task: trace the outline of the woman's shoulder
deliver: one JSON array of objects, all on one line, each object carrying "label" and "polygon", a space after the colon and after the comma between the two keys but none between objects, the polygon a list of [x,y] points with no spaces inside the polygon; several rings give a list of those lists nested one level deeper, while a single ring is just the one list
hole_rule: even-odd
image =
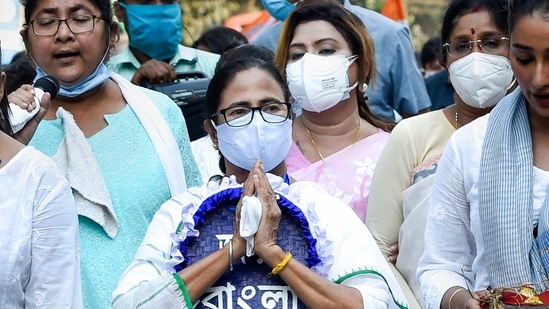
[{"label": "woman's shoulder", "polygon": [[[132,100],[132,103],[138,104],[142,102],[133,102],[133,101],[137,101],[145,95],[163,114],[166,110],[170,111],[174,109],[179,109],[176,103],[167,95],[161,92],[152,90],[138,85],[133,84],[128,81],[123,77],[115,73],[112,73],[112,77],[113,81],[117,84],[126,100]],[[145,98],[144,101],[148,101]]]},{"label": "woman's shoulder", "polygon": [[443,110],[437,110],[407,118],[402,120],[396,125],[391,134],[402,134],[402,132],[407,131],[411,132],[415,135],[424,135],[428,134],[431,135],[437,132],[443,131],[454,132],[454,127],[448,120],[444,114]]},{"label": "woman's shoulder", "polygon": [[31,173],[36,176],[40,176],[36,173],[41,173],[58,172],[57,168],[53,160],[49,157],[44,154],[31,146],[26,146],[19,151],[12,159],[6,167],[15,168],[22,172],[27,173]]},{"label": "woman's shoulder", "polygon": [[179,127],[183,125],[184,121],[184,117],[182,112],[178,105],[173,101],[170,97],[163,93],[139,86],[135,85],[135,91],[139,91],[149,99],[153,103],[160,113],[166,120],[170,126],[174,129],[179,130]]},{"label": "woman's shoulder", "polygon": [[203,185],[201,186],[188,188],[185,192],[172,197],[163,204],[161,208],[170,208],[174,206],[179,207],[192,204],[196,206],[203,202],[209,195],[207,185]]},{"label": "woman's shoulder", "polygon": [[19,192],[26,192],[34,197],[35,203],[39,204],[41,200],[45,198],[49,192],[61,186],[67,188],[67,192],[70,192],[68,183],[64,176],[61,174],[53,160],[31,146],[26,146],[17,153],[0,171],[0,178],[7,178],[7,181],[2,180],[3,183],[0,188],[4,185],[13,185],[13,189]]},{"label": "woman's shoulder", "polygon": [[455,131],[455,129],[445,116],[442,110],[438,110],[427,113],[414,116],[400,121],[395,127],[391,133],[389,144],[393,143],[402,144],[413,144],[415,149],[430,149],[435,145],[442,145],[443,148],[450,137]]}]

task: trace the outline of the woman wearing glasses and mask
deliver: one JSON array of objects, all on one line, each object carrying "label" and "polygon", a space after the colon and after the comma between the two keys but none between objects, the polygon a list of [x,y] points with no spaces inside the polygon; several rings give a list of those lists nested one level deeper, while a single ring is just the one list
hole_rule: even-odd
[{"label": "woman wearing glasses and mask", "polygon": [[249,57],[224,63],[212,78],[206,96],[209,111],[213,117],[204,122],[208,132],[223,156],[225,176],[202,187],[193,188],[163,204],[155,216],[133,262],[125,272],[113,296],[113,308],[382,308],[407,308],[406,300],[369,232],[361,221],[346,204],[325,192],[319,185],[311,182],[295,182],[288,176],[284,160],[292,143],[291,107],[286,82],[273,64],[256,58]]},{"label": "woman wearing glasses and mask", "polygon": [[[29,0],[21,2],[25,5],[25,25],[21,33],[29,56],[37,66],[37,78],[50,75],[58,79],[61,87],[50,108],[31,139],[23,140],[52,158],[70,183],[78,208],[84,305],[88,308],[110,308],[110,297],[124,269],[132,261],[133,253],[128,248],[137,248],[155,212],[164,201],[185,191],[187,186],[201,185],[200,176],[191,152],[184,119],[177,105],[165,95],[137,87],[119,76],[108,71],[104,63],[118,37],[110,0],[79,0],[69,1],[47,0]],[[30,110],[34,107],[32,86],[26,85],[9,95],[9,102],[16,103]]]},{"label": "woman wearing glasses and mask", "polygon": [[415,278],[418,261],[423,251],[423,238],[431,188],[440,157],[451,135],[459,128],[479,117],[488,113],[514,86],[514,79],[509,58],[509,41],[507,29],[507,0],[455,0],[450,3],[444,17],[441,32],[443,52],[441,62],[447,69],[455,92],[454,96],[455,104],[439,111],[432,112],[401,121],[394,129],[376,167],[371,189],[366,223],[384,254],[397,268],[409,284],[417,299],[421,302],[421,293]]}]

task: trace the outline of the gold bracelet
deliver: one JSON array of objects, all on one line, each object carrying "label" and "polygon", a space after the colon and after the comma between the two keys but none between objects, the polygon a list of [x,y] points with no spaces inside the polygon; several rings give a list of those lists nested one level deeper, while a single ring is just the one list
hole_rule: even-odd
[{"label": "gold bracelet", "polygon": [[275,266],[272,270],[268,275],[269,277],[275,275],[276,275],[281,271],[282,271],[292,258],[294,256],[289,252],[288,252],[283,260]]},{"label": "gold bracelet", "polygon": [[454,291],[451,295],[448,301],[448,309],[451,309],[451,302],[458,292],[463,291],[461,290],[466,290],[465,288],[461,287],[460,287]]}]

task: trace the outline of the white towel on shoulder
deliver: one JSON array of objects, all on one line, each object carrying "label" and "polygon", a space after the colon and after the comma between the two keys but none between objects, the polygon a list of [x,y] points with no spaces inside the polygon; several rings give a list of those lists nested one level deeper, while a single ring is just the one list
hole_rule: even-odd
[{"label": "white towel on shoulder", "polygon": [[[56,112],[57,118],[62,119],[65,135],[53,159],[68,180],[74,191],[74,195],[77,206],[78,214],[87,217],[102,226],[107,235],[114,239],[118,233],[119,227],[107,186],[98,164],[85,136],[76,123],[72,114],[60,107]],[[111,73],[111,79],[117,83],[127,103],[132,109],[147,132],[157,152],[166,175],[172,197],[186,191],[186,185],[185,176],[181,154],[174,135],[163,116],[152,101],[138,86],[134,85],[116,73]]]},{"label": "white towel on shoulder", "polygon": [[58,167],[64,174],[68,180],[73,190],[73,194],[76,202],[78,214],[87,217],[101,225],[108,236],[114,239],[118,233],[119,227],[106,184],[98,163],[83,133],[78,126],[71,114],[61,107],[59,107],[56,113],[57,118],[62,120],[63,128],[65,135],[59,146],[58,151],[52,158]]}]

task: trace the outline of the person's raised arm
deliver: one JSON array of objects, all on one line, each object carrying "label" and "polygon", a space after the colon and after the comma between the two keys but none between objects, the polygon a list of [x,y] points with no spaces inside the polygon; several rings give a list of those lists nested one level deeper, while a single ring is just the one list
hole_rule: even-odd
[{"label": "person's raised arm", "polygon": [[215,283],[226,271],[230,269],[230,264],[229,259],[232,259],[231,263],[239,260],[244,256],[246,249],[246,242],[240,235],[240,220],[242,205],[242,197],[247,196],[251,196],[255,190],[253,180],[253,173],[250,173],[244,184],[244,190],[241,199],[237,205],[234,226],[233,236],[230,244],[225,246],[199,261],[189,266],[178,273],[184,285],[189,297],[193,303],[197,301],[203,293]]},{"label": "person's raised arm", "polygon": [[[28,121],[22,129],[16,133],[15,133],[13,137],[20,142],[27,145],[33,137],[40,122],[45,116],[51,104],[50,94],[46,92],[42,97],[40,103],[40,109],[36,115]],[[37,106],[34,100],[34,89],[32,85],[25,84],[15,91],[9,94],[8,95],[8,102],[13,103],[30,112]]]},{"label": "person's raised arm", "polygon": [[[355,288],[335,283],[324,278],[296,259],[291,258],[277,243],[277,237],[281,214],[281,211],[277,203],[275,194],[272,189],[263,170],[263,166],[261,164],[258,168],[254,168],[254,183],[258,197],[263,207],[261,221],[255,237],[255,252],[260,257],[271,267],[280,269],[278,274],[293,290],[308,308],[363,308],[363,301],[361,293]],[[385,304],[379,301],[373,308],[386,308]]]}]

